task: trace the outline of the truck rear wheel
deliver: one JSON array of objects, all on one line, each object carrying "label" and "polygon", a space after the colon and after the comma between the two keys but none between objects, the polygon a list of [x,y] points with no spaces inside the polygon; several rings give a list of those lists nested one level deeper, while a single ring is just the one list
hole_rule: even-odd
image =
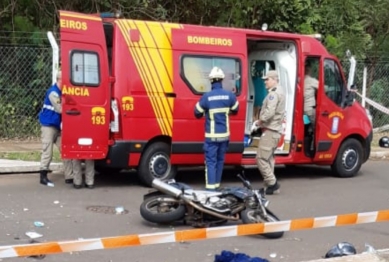
[{"label": "truck rear wheel", "polygon": [[356,139],[350,138],[343,142],[338,152],[335,160],[331,167],[332,170],[337,176],[346,178],[347,177],[352,177],[356,175],[360,169],[362,164],[364,161],[363,148],[360,142]]},{"label": "truck rear wheel", "polygon": [[138,170],[138,176],[141,182],[150,187],[153,179],[157,178],[162,180],[166,180],[174,178],[177,172],[176,167],[171,165],[170,158],[170,149],[169,145],[163,142],[155,142],[147,147],[145,151],[142,156]]}]

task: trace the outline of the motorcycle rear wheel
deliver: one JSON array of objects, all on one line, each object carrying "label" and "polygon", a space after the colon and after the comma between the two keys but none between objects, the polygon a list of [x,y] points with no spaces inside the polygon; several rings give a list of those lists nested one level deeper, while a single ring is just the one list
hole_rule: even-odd
[{"label": "motorcycle rear wheel", "polygon": [[167,195],[158,195],[147,198],[141,205],[140,208],[140,213],[143,218],[147,221],[154,223],[161,224],[171,223],[181,219],[185,216],[186,210],[185,206],[177,202],[177,199]]},{"label": "motorcycle rear wheel", "polygon": [[[273,222],[280,221],[278,217],[268,210],[266,210],[267,212],[267,218],[263,217],[263,215],[253,209],[246,209],[242,211],[241,212],[241,218],[243,223],[245,224],[260,223]],[[267,238],[272,239],[280,238],[283,236],[284,232],[282,231],[280,232],[276,232],[260,234],[263,236]]]}]

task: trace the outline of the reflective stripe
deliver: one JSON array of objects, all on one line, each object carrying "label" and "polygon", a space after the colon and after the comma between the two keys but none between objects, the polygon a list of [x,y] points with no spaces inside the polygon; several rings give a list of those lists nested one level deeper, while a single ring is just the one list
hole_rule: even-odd
[{"label": "reflective stripe", "polygon": [[206,184],[206,189],[216,189],[220,187],[220,186],[219,182],[218,184]]},{"label": "reflective stripe", "polygon": [[[209,133],[205,132],[205,137],[210,138],[218,138],[229,137],[230,133],[229,128],[229,119],[228,114],[230,110],[230,108],[218,108],[216,109],[210,109],[209,112],[210,124],[210,128]],[[225,115],[226,130],[228,130],[224,133],[216,133],[215,126],[215,121],[214,117],[216,113],[217,114],[219,113],[224,113]]]},{"label": "reflective stripe", "polygon": [[204,109],[200,106],[199,102],[196,103],[196,108],[200,113],[204,113]]},{"label": "reflective stripe", "polygon": [[239,103],[237,100],[236,102],[231,108],[231,110],[236,110],[238,108],[239,104]]},{"label": "reflective stripe", "polygon": [[44,104],[43,107],[44,108],[50,110],[55,111],[55,110],[53,106]]}]

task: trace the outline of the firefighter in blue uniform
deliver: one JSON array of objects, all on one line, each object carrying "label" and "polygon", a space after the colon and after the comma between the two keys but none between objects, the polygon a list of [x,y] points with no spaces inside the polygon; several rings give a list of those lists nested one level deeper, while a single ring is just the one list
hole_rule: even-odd
[{"label": "firefighter in blue uniform", "polygon": [[238,114],[239,104],[234,93],[223,89],[222,82],[225,76],[222,70],[218,67],[213,67],[209,75],[212,87],[212,90],[204,94],[196,105],[194,112],[196,118],[200,118],[205,115],[205,140],[204,147],[206,171],[206,190],[217,190],[220,186],[224,163],[224,158],[228,147],[230,135],[229,124],[229,114]]}]

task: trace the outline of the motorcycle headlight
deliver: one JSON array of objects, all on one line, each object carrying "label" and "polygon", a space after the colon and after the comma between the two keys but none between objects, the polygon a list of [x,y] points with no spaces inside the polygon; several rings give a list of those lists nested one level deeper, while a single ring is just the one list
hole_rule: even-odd
[{"label": "motorcycle headlight", "polygon": [[256,197],[248,197],[246,200],[246,206],[249,208],[255,209],[257,206],[257,202],[255,198]]}]

